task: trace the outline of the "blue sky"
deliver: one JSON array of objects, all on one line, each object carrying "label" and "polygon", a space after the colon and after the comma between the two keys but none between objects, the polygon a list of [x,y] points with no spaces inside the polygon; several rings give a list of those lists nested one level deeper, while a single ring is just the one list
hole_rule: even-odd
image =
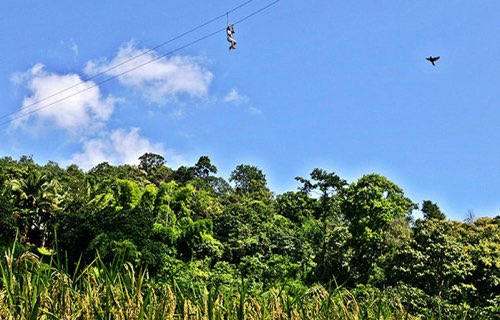
[{"label": "blue sky", "polygon": [[[146,151],[163,154],[169,166],[193,165],[201,155],[208,155],[225,179],[238,164],[256,164],[267,176],[270,188],[278,193],[297,189],[296,176],[306,177],[316,167],[335,172],[352,183],[366,173],[378,172],[398,184],[413,201],[421,203],[425,198],[437,202],[450,218],[463,219],[469,209],[477,216],[500,214],[500,26],[498,1],[307,1],[283,0],[236,26],[237,50],[229,52],[224,31],[162,58],[166,54],[224,27],[225,17],[152,51],[146,51],[238,6],[247,1],[158,1],[25,1],[0,2],[0,48],[3,56],[0,62],[0,156],[32,155],[39,164],[52,160],[64,165],[75,162],[85,170],[104,160],[114,164],[133,163]],[[231,14],[231,20],[236,21],[268,5],[273,0],[254,0]],[[157,60],[111,81],[100,82],[153,59]],[[15,117],[73,94],[70,98],[20,118]],[[434,68],[425,58],[430,55],[442,56]],[[108,68],[141,54],[139,58],[113,70]],[[67,88],[61,96],[49,96]],[[42,103],[29,106],[48,97]]]}]

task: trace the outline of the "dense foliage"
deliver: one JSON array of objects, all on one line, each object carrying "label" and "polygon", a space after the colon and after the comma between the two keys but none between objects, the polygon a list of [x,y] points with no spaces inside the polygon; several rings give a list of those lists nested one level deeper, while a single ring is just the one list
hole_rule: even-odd
[{"label": "dense foliage", "polygon": [[[301,184],[298,190],[276,195],[268,188],[265,174],[253,165],[238,165],[227,181],[216,175],[217,169],[205,155],[192,167],[169,168],[162,156],[148,153],[140,157],[139,166],[99,164],[86,173],[74,165],[63,168],[53,161],[41,167],[29,157],[0,159],[0,250],[7,253],[0,264],[0,317],[9,318],[39,316],[44,312],[58,318],[73,314],[85,318],[94,318],[103,313],[112,313],[118,318],[166,318],[192,311],[200,318],[275,318],[280,319],[327,318],[399,318],[403,317],[492,319],[500,315],[500,217],[472,219],[464,222],[448,221],[436,203],[427,200],[420,206],[425,218],[414,220],[412,211],[420,207],[406,197],[402,189],[381,175],[369,174],[350,184],[334,173],[315,168],[309,178],[296,178]],[[70,299],[72,308],[56,306],[54,299]],[[108,291],[125,298],[105,302]],[[118,305],[127,300],[131,305]]]}]

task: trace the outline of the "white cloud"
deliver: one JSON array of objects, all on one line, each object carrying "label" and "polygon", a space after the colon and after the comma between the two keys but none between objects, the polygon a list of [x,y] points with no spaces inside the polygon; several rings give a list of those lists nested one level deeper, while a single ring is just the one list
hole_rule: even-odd
[{"label": "white cloud", "polygon": [[225,102],[230,103],[237,105],[239,105],[243,103],[247,103],[249,100],[250,99],[246,96],[242,95],[238,92],[238,90],[233,88],[227,95],[223,98]]},{"label": "white cloud", "polygon": [[262,110],[254,107],[250,107],[249,109],[248,107],[248,111],[250,114],[258,116],[258,115],[262,115]]},{"label": "white cloud", "polygon": [[[125,164],[139,164],[138,158],[148,152],[159,154],[164,154],[166,153],[161,143],[152,143],[146,138],[140,135],[139,128],[132,128],[129,130],[118,129],[108,134],[104,134],[100,137],[89,139],[84,139],[82,143],[82,151],[77,153],[73,154],[69,163],[74,163],[87,170],[102,162],[107,162],[114,165]],[[175,152],[170,150],[167,152],[173,156],[179,157]]]},{"label": "white cloud", "polygon": [[223,99],[224,102],[239,106],[240,105],[244,104],[245,105],[246,111],[252,115],[257,116],[262,115],[262,110],[258,108],[252,106],[248,107],[248,105],[250,101],[249,97],[241,94],[239,92],[237,89],[234,88],[226,94]]},{"label": "white cloud", "polygon": [[43,64],[37,64],[31,69],[23,73],[16,73],[10,79],[15,85],[23,87],[29,91],[29,96],[24,98],[20,112],[14,115],[12,125],[15,128],[25,125],[31,119],[36,119],[39,123],[52,122],[58,127],[73,132],[87,130],[103,124],[112,114],[117,99],[110,97],[103,97],[98,86],[92,81],[83,82],[80,76],[76,74],[67,74],[63,75],[47,72]]},{"label": "white cloud", "polygon": [[[136,48],[133,41],[121,46],[116,56],[110,61],[101,59],[88,62],[85,68],[85,72],[90,75],[95,75],[103,72],[109,76],[116,76],[120,75],[118,79],[123,85],[131,87],[140,91],[148,101],[160,104],[170,101],[180,94],[186,94],[193,97],[202,97],[207,95],[208,89],[214,75],[201,64],[201,60],[193,57],[185,56],[162,57],[158,52]],[[135,69],[129,72],[126,71]]]}]

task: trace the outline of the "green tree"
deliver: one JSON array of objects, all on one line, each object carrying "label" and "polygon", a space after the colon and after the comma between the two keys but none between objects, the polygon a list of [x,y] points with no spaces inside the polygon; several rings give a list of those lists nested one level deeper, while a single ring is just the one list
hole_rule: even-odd
[{"label": "green tree", "polygon": [[139,169],[145,172],[149,180],[157,185],[163,181],[167,180],[167,177],[171,175],[172,170],[166,167],[166,162],[163,156],[157,154],[151,153],[146,153],[139,158],[140,162],[138,166]]},{"label": "green tree", "polygon": [[446,215],[442,212],[437,204],[429,200],[424,200],[422,205],[422,209],[421,210],[423,214],[425,219],[435,219],[442,220],[446,219]]},{"label": "green tree", "polygon": [[213,196],[217,198],[222,202],[227,202],[230,197],[230,196],[234,191],[230,184],[227,181],[220,177],[216,177],[210,176],[208,179],[208,183],[210,192]]},{"label": "green tree", "polygon": [[404,242],[409,237],[409,227],[408,223],[412,210],[416,208],[410,199],[406,198],[403,192],[398,186],[381,175],[375,174],[370,174],[364,176],[355,183],[351,184],[347,190],[345,199],[342,203],[342,210],[348,222],[348,227],[351,234],[350,245],[353,255],[350,265],[352,278],[357,282],[365,283],[369,281],[377,282],[381,280],[384,261],[395,246]]},{"label": "green tree", "polygon": [[134,182],[129,180],[121,179],[117,179],[114,183],[114,187],[116,203],[117,205],[126,209],[135,208],[139,203],[141,199],[142,195],[142,191],[138,185]]},{"label": "green tree", "polygon": [[263,201],[267,203],[270,203],[272,199],[272,194],[267,186],[267,182],[265,174],[259,169],[255,166],[249,165],[238,165],[233,171],[230,175],[229,181],[235,183],[235,191],[237,195]]},{"label": "green tree", "polygon": [[103,162],[98,164],[89,170],[89,175],[90,175],[99,182],[115,178],[116,176],[116,168],[108,163],[109,162]]},{"label": "green tree", "polygon": [[217,167],[211,163],[211,162],[208,156],[201,156],[197,162],[194,167],[194,173],[195,177],[196,177],[206,180],[209,178],[210,174],[216,174],[217,172]]},{"label": "green tree", "polygon": [[345,273],[342,266],[345,265],[345,241],[348,237],[347,230],[341,214],[340,207],[346,182],[333,172],[329,173],[321,169],[316,168],[310,174],[311,180],[299,177],[295,178],[304,185],[299,189],[305,194],[316,193],[319,197],[316,207],[316,217],[319,221],[321,228],[321,232],[317,250],[318,253],[315,260],[317,265],[314,277],[314,279],[326,282]]},{"label": "green tree", "polygon": [[181,227],[182,229],[178,244],[178,251],[182,260],[189,261],[194,259],[201,260],[208,258],[214,263],[221,258],[223,249],[221,243],[213,237],[213,223],[211,219],[204,219],[193,221],[189,219],[185,219]]},{"label": "green tree", "polygon": [[191,168],[190,173],[192,175],[190,183],[198,189],[202,189],[207,191],[216,197],[220,187],[224,186],[220,183],[225,181],[221,178],[216,177],[212,175],[217,173],[217,167],[212,164],[208,156],[201,156],[195,165],[195,166]]},{"label": "green tree", "polygon": [[33,165],[29,165],[21,177],[11,180],[12,193],[15,199],[18,210],[17,216],[18,216],[22,227],[21,230],[23,240],[40,246],[44,246],[48,238],[49,232],[46,227],[50,219],[61,209],[60,205],[63,199],[61,192],[61,187],[57,180],[51,180],[43,173]]},{"label": "green tree", "polygon": [[476,219],[473,224],[465,223],[461,224],[462,228],[461,240],[464,244],[463,251],[469,253],[474,267],[471,274],[465,282],[469,282],[474,286],[475,290],[468,297],[469,303],[474,306],[484,307],[490,309],[496,309],[498,313],[500,309],[498,302],[500,302],[500,218],[487,218],[485,217]]},{"label": "green tree", "polygon": [[81,206],[86,199],[87,201],[87,190],[85,180],[86,174],[76,165],[72,164],[66,168],[65,173],[61,179],[61,183],[65,185],[67,189],[67,193],[68,201],[75,202]]},{"label": "green tree", "polygon": [[412,239],[399,248],[393,258],[392,267],[388,273],[393,280],[403,282],[422,290],[429,296],[434,296],[452,303],[459,303],[466,300],[465,298],[477,289],[469,279],[472,275],[475,268],[471,255],[472,248],[463,237],[465,230],[461,222],[432,219],[420,219],[415,222]]},{"label": "green tree", "polygon": [[186,184],[194,179],[195,179],[195,167],[180,166],[177,170],[173,171],[170,177],[170,179],[177,182],[177,183],[185,185]]},{"label": "green tree", "polygon": [[271,252],[271,244],[264,223],[273,221],[274,214],[269,206],[261,201],[247,199],[247,200],[230,204],[225,206],[221,214],[215,217],[214,222],[214,230],[215,238],[222,242],[224,246],[224,260],[228,261],[232,263],[239,264],[244,257],[253,255],[268,256]]},{"label": "green tree", "polygon": [[140,170],[144,170],[148,175],[150,175],[154,173],[160,168],[165,165],[166,162],[163,156],[157,154],[151,153],[145,153],[145,154],[139,157],[140,162],[138,166]]},{"label": "green tree", "polygon": [[310,197],[307,193],[303,192],[288,192],[281,194],[276,197],[275,206],[277,214],[279,214],[289,219],[293,222],[298,224],[301,223],[307,219],[315,216],[318,210],[317,205],[317,200]]}]

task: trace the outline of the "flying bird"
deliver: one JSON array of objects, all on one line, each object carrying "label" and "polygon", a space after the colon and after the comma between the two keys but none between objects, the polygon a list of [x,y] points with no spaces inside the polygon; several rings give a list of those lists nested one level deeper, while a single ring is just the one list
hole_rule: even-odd
[{"label": "flying bird", "polygon": [[431,62],[433,66],[435,66],[435,62],[440,59],[440,56],[436,56],[436,57],[429,56],[429,57],[425,59]]}]

